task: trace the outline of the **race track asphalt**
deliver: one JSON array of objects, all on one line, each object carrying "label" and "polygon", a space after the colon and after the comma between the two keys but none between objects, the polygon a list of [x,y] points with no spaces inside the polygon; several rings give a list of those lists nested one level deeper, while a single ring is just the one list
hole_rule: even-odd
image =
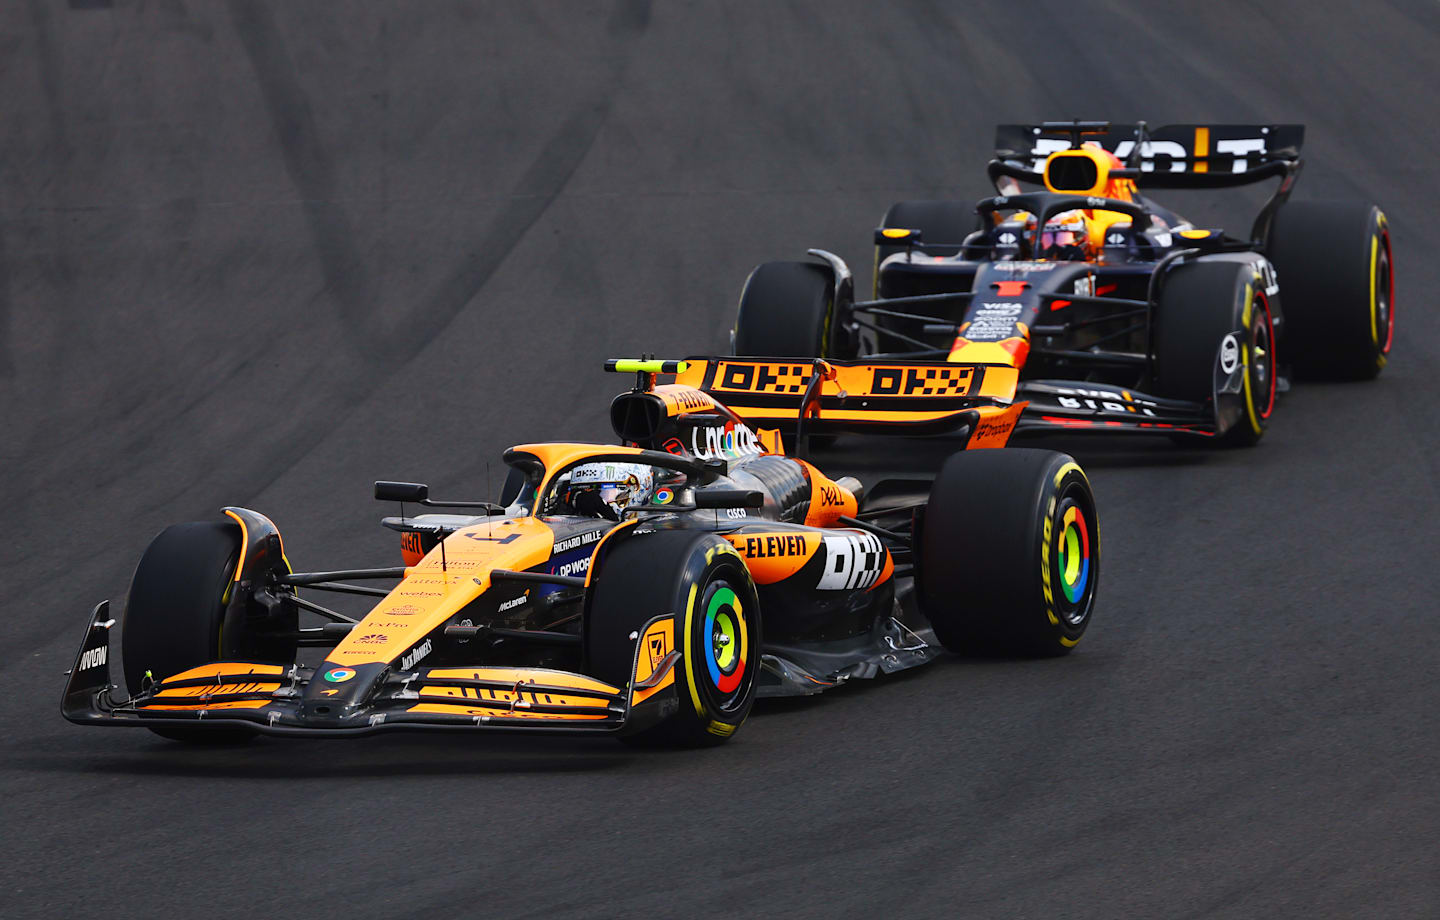
[{"label": "race track asphalt", "polygon": [[[1435,151],[1440,150],[1440,9],[1434,2],[841,2],[262,2],[258,0],[15,0],[0,12],[0,797],[0,913],[7,917],[283,917],[1419,917],[1440,915],[1440,718],[1434,590],[1440,547],[1440,385]],[[871,229],[894,199],[979,196],[994,123],[1068,117],[1307,124],[1306,167],[1296,198],[1363,197],[1385,207],[1394,233],[1399,326],[1391,365],[1374,384],[1297,386],[1257,450],[1183,451],[1165,442],[1063,441],[1090,471],[1102,516],[1105,558],[1100,611],[1076,655],[1048,662],[945,660],[907,675],[806,702],[763,705],[732,744],[707,752],[639,753],[608,742],[406,736],[345,743],[262,741],[237,750],[186,750],[137,731],[85,731],[61,720],[57,700],[91,604],[124,595],[132,565],[160,527],[245,504],[275,518],[299,567],[397,563],[399,549],[368,492],[373,478],[423,479],[447,497],[493,493],[504,446],[538,438],[607,438],[605,357],[647,352],[673,356],[723,349],[740,284],[753,264],[824,245],[848,258],[868,287]],[[1181,197],[1187,215],[1243,228],[1256,195]],[[856,443],[846,462],[880,464],[896,448]]]}]

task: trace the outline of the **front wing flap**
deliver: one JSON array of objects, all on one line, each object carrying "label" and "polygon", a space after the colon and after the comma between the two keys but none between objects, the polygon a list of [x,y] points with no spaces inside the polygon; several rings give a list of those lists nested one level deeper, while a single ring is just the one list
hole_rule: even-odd
[{"label": "front wing flap", "polygon": [[1061,430],[1152,434],[1161,433],[1211,439],[1222,431],[1216,415],[1214,402],[1204,403],[1166,399],[1106,384],[1044,380],[1021,382],[1018,393],[1030,401],[1029,409],[1019,418],[1015,434],[1057,431]]},{"label": "front wing flap", "polygon": [[[109,679],[111,621],[106,601],[95,608],[62,701],[63,716],[76,724],[143,727],[178,726],[241,728],[265,734],[333,737],[368,734],[386,730],[479,729],[561,733],[625,734],[648,728],[672,714],[678,705],[674,671],[681,657],[673,642],[673,616],[655,617],[638,633],[631,684],[620,688],[579,673],[551,669],[474,666],[404,669],[380,667],[369,675],[366,667],[339,669],[341,680],[373,680],[369,690],[353,702],[329,702],[324,694],[333,691],[312,668],[238,661],[207,664],[149,684],[131,697]],[[325,678],[334,680],[336,669],[329,668]]]}]

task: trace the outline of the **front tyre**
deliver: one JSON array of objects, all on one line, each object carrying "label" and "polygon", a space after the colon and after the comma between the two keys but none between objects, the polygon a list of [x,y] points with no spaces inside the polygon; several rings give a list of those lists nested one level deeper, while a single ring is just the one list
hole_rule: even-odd
[{"label": "front tyre", "polygon": [[1068,654],[1086,633],[1093,611],[1098,585],[1100,554],[1099,528],[1093,495],[1083,470],[1067,455],[1047,450],[1008,448],[954,454],[943,464],[918,522],[916,593],[921,612],[929,619],[942,645],[953,651],[1047,657]]},{"label": "front tyre", "polygon": [[1346,201],[1295,201],[1280,207],[1271,230],[1268,256],[1276,268],[1283,301],[1287,358],[1300,375],[1320,379],[1373,379],[1384,368],[1393,341],[1394,321],[1392,258],[1387,219],[1381,210],[1370,203]]},{"label": "front tyre", "polygon": [[584,635],[587,674],[622,688],[631,682],[636,640],[629,638],[657,615],[674,614],[676,647],[682,653],[676,668],[677,712],[659,724],[622,739],[632,743],[698,746],[720,744],[733,735],[747,718],[755,700],[760,666],[761,614],[755,588],[744,562],[729,543],[716,535],[682,531],[665,531],[626,538],[606,553],[592,585],[586,611]]},{"label": "front tyre", "polygon": [[1154,392],[1163,397],[1202,403],[1217,397],[1217,379],[1232,380],[1231,375],[1240,372],[1238,400],[1231,390],[1221,395],[1216,417],[1224,427],[1220,443],[1252,447],[1263,437],[1276,405],[1278,368],[1273,318],[1261,278],[1250,264],[1231,261],[1199,261],[1172,268],[1164,280],[1153,325]]},{"label": "front tyre", "polygon": [[[193,522],[173,525],[161,532],[147,548],[133,576],[123,619],[121,644],[125,676],[131,694],[139,694],[148,676],[156,681],[221,659],[226,604],[240,553],[241,529],[233,523]],[[187,726],[151,727],[152,732],[172,740],[205,743],[241,741],[253,737],[251,732],[229,728],[203,728]]]},{"label": "front tyre", "polygon": [[837,312],[834,280],[827,267],[805,262],[769,262],[759,265],[748,277],[741,294],[733,337],[733,352],[737,355],[789,358],[843,357],[841,319]]}]

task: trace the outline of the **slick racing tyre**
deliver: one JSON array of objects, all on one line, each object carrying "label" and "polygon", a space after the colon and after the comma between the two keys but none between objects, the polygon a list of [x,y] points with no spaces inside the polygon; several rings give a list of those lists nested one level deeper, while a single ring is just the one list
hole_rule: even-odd
[{"label": "slick racing tyre", "polygon": [[1094,500],[1084,471],[1067,455],[1047,450],[1010,448],[956,453],[944,462],[917,523],[916,596],[921,611],[930,621],[942,645],[953,651],[1045,657],[1067,654],[1079,642],[1090,622],[1098,586],[1100,539]]},{"label": "slick racing tyre", "polygon": [[1276,403],[1278,370],[1274,325],[1263,283],[1249,263],[1230,261],[1198,262],[1175,267],[1164,278],[1152,332],[1155,367],[1154,390],[1158,396],[1203,403],[1214,398],[1217,374],[1230,375],[1238,366],[1243,369],[1238,395],[1226,394],[1217,414],[1228,426],[1218,438],[1221,443],[1246,446],[1257,444],[1265,432]]},{"label": "slick racing tyre", "polygon": [[675,646],[681,654],[674,677],[679,710],[656,726],[621,738],[631,743],[688,746],[714,745],[728,740],[744,722],[754,704],[760,668],[761,614],[755,588],[744,562],[727,541],[715,535],[683,531],[662,531],[652,534],[625,537],[603,556],[590,590],[584,626],[585,672],[621,688],[630,685],[636,653],[636,635],[655,616],[674,614]]},{"label": "slick racing tyre", "polygon": [[1277,271],[1284,313],[1286,358],[1300,375],[1314,379],[1371,379],[1378,375],[1387,362],[1394,331],[1394,295],[1390,239],[1385,214],[1369,203],[1340,201],[1299,201],[1287,203],[1278,210],[1271,232],[1268,254]]},{"label": "slick racing tyre", "polygon": [[[969,234],[977,229],[977,219],[973,205],[954,201],[934,200],[899,201],[889,208],[882,220],[881,227],[887,228],[919,230],[928,255],[955,255]],[[893,253],[905,251],[905,246],[878,245],[875,254],[875,276],[878,290],[878,266]]]},{"label": "slick racing tyre", "polygon": [[733,337],[733,351],[736,355],[791,358],[838,357],[840,331],[836,307],[835,285],[828,268],[817,264],[800,262],[771,262],[761,264],[751,273],[742,289]]},{"label": "slick racing tyre", "polygon": [[[173,525],[161,532],[146,549],[132,579],[122,625],[122,653],[125,675],[131,694],[139,694],[148,677],[157,681],[202,665],[231,658],[262,661],[294,661],[295,644],[248,635],[245,615],[231,616],[227,629],[227,608],[241,545],[240,527],[230,522],[193,522]],[[157,734],[173,740],[206,743],[247,740],[254,735],[242,729],[179,725],[151,728]],[[294,630],[298,624],[289,621],[278,624]]]}]

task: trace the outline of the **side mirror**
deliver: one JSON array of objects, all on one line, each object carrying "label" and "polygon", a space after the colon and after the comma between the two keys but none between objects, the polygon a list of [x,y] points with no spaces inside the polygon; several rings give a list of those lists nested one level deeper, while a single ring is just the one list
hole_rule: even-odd
[{"label": "side mirror", "polygon": [[374,486],[374,496],[377,500],[386,501],[409,502],[424,502],[428,497],[428,485],[420,483],[385,481],[375,481]]},{"label": "side mirror", "polygon": [[756,490],[696,490],[694,494],[695,506],[698,509],[745,508],[763,508],[764,500],[763,492]]},{"label": "side mirror", "polygon": [[876,228],[874,241],[876,245],[916,245],[922,243],[922,231],[918,229],[884,228]]}]

